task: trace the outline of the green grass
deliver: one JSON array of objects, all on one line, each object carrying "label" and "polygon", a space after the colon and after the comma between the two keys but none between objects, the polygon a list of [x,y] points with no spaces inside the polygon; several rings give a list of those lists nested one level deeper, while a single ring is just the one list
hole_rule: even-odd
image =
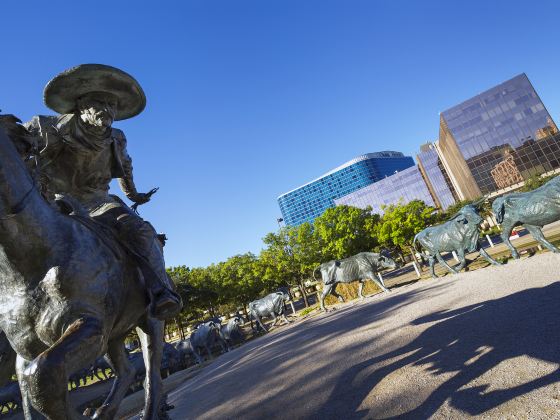
[{"label": "green grass", "polygon": [[[68,385],[68,390],[71,391],[71,390],[86,387],[98,382],[102,381],[96,377],[98,376],[93,376],[93,380],[89,375],[86,379],[86,384],[75,388],[71,388],[71,386],[69,382]],[[112,370],[110,369],[106,369],[105,371],[105,375],[108,376],[111,374]],[[107,380],[112,380],[113,378],[111,377]]]},{"label": "green grass", "polygon": [[319,307],[316,305],[312,305],[314,306],[311,306],[302,310],[299,314],[299,316],[305,316],[314,311]]}]

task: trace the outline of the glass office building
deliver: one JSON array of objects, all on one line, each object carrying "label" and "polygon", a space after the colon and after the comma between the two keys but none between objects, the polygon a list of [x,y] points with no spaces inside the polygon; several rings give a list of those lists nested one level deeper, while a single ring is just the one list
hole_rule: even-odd
[{"label": "glass office building", "polygon": [[439,156],[452,182],[459,199],[473,199],[519,183],[534,175],[550,171],[560,166],[560,138],[557,127],[525,74],[521,74],[464,102],[445,111],[440,114],[440,136],[437,145]]},{"label": "glass office building", "polygon": [[419,200],[424,201],[427,205],[435,207],[436,205],[420,171],[416,165],[401,171],[361,189],[335,200],[336,205],[345,205],[362,208],[371,207],[374,213],[383,214],[382,206],[394,204],[406,204],[413,200]]},{"label": "glass office building", "polygon": [[335,200],[367,186],[395,173],[414,166],[414,161],[412,157],[404,156],[401,152],[385,151],[362,155],[334,169],[315,180],[279,196],[278,201],[283,218],[286,224],[291,226],[298,225],[304,222],[310,222],[323,213],[327,208],[335,206]]},{"label": "glass office building", "polygon": [[419,169],[434,200],[436,206],[442,210],[446,209],[457,201],[457,195],[450,179],[446,171],[433,143],[422,144],[421,150],[417,157]]}]

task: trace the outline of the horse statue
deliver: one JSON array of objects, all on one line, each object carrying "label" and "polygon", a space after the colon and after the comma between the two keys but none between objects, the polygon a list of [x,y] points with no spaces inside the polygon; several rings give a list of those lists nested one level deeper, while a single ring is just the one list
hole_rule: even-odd
[{"label": "horse statue", "polygon": [[[92,417],[96,419],[111,419],[116,416],[118,407],[135,376],[125,351],[124,340],[131,328],[138,327],[146,367],[144,419],[157,419],[162,395],[162,383],[159,367],[161,363],[163,339],[163,322],[149,317],[148,308],[149,301],[144,288],[139,286],[142,277],[137,265],[111,235],[99,232],[84,220],[57,210],[42,197],[36,186],[28,165],[31,156],[25,157],[26,146],[18,136],[9,137],[0,126],[0,328],[17,354],[16,371],[21,389],[24,413],[27,419],[45,418],[62,419],[77,417],[68,400],[68,376],[74,372],[89,366],[106,352],[114,369],[116,377],[109,395]],[[19,131],[8,128],[9,133]]]}]

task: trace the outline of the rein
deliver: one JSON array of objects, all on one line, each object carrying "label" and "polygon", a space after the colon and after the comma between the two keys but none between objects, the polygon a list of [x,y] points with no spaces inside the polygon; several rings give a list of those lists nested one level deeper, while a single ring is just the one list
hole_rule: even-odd
[{"label": "rein", "polygon": [[22,211],[24,210],[27,204],[29,198],[35,187],[33,184],[29,190],[17,204],[11,207],[10,211],[7,215],[1,216],[0,217],[0,221],[7,220],[12,218],[16,216]]}]

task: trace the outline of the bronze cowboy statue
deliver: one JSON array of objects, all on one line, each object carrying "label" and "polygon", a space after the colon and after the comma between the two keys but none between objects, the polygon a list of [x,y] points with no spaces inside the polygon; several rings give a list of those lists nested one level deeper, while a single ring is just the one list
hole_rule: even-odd
[{"label": "bronze cowboy statue", "polygon": [[121,189],[129,199],[138,205],[148,202],[151,194],[139,193],[135,187],[131,157],[127,153],[126,138],[121,130],[112,127],[113,122],[133,117],[144,109],[146,102],[144,92],[136,80],[123,71],[106,65],[87,64],[72,68],[58,75],[48,83],[44,91],[44,101],[49,108],[62,114],[58,117],[48,116],[37,116],[25,125],[28,130],[39,137],[40,186],[44,195],[48,200],[60,199],[64,202],[78,201],[91,217],[118,232],[119,238],[131,248],[134,253],[147,263],[141,265],[147,289],[152,301],[152,313],[156,318],[165,319],[178,313],[181,307],[180,298],[172,290],[172,285],[166,273],[162,245],[152,225],[141,218],[117,196],[109,194],[109,184],[112,179],[118,179]]},{"label": "bronze cowboy statue", "polygon": [[124,133],[112,127],[113,121],[129,118],[141,112],[145,105],[145,95],[136,80],[121,70],[104,65],[86,64],[67,70],[50,81],[45,89],[45,104],[62,115],[58,117],[38,116],[22,127],[14,116],[0,116],[0,273],[0,341],[7,340],[16,354],[16,369],[26,418],[75,418],[76,414],[68,400],[68,378],[72,373],[90,365],[100,356],[107,354],[116,375],[111,391],[94,415],[95,419],[115,419],[120,402],[136,378],[124,348],[124,339],[132,328],[137,327],[146,368],[144,419],[159,419],[163,398],[160,370],[163,344],[163,320],[181,310],[181,302],[165,272],[162,245],[153,227],[143,220],[119,198],[108,193],[110,180],[117,177],[125,194],[136,204],[147,202],[151,194],[138,193],[133,180],[131,160],[127,153]]}]

